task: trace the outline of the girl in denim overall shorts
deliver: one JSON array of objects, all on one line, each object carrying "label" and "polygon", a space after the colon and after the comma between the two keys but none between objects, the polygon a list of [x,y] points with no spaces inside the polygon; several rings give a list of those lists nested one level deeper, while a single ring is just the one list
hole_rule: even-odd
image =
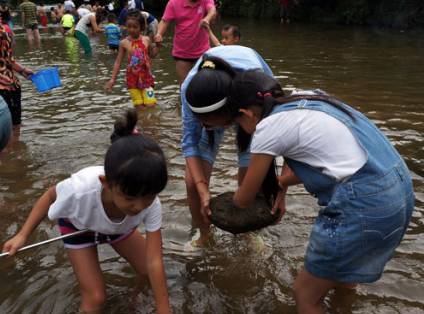
[{"label": "girl in denim overall shorts", "polygon": [[[245,178],[234,196],[236,206],[245,207],[254,200],[269,167],[277,156],[284,156],[285,163],[278,179],[281,190],[273,207],[284,208],[287,186],[302,183],[307,191],[317,199],[321,209],[311,231],[303,268],[299,273],[294,283],[294,292],[299,313],[324,313],[323,301],[329,290],[339,286],[374,282],[380,278],[386,264],[393,255],[408,226],[414,206],[413,186],[408,169],[402,158],[381,131],[361,113],[321,91],[307,92],[296,95],[286,96],[276,80],[260,71],[253,70],[238,74],[227,87],[228,92],[223,99],[208,99],[203,95],[220,94],[216,89],[219,82],[228,81],[227,73],[218,70],[198,71],[185,92],[191,110],[205,125],[224,126],[234,122],[238,124],[249,134],[253,135],[250,149],[251,159]],[[211,211],[203,213],[206,218]]]}]

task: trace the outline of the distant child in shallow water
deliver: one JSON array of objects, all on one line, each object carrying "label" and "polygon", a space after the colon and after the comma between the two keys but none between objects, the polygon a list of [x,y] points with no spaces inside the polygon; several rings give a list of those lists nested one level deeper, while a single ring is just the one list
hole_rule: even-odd
[{"label": "distant child in shallow water", "polygon": [[86,55],[92,54],[92,50],[89,37],[90,29],[94,33],[98,33],[103,32],[103,29],[98,26],[102,21],[104,17],[104,10],[100,8],[96,11],[85,15],[81,18],[79,20],[75,27],[75,36],[78,40],[83,48]]},{"label": "distant child in shallow water", "polygon": [[40,21],[40,23],[43,27],[47,27],[48,21],[47,15],[46,12],[44,5],[45,4],[40,4],[40,5],[37,9],[37,14]]},{"label": "distant child in shallow water", "polygon": [[241,33],[239,28],[237,25],[233,25],[227,24],[222,28],[221,33],[222,38],[221,42],[215,35],[212,30],[210,26],[208,26],[209,35],[211,43],[215,46],[226,45],[235,45],[239,42],[241,37]]},{"label": "distant child in shallow water", "polygon": [[156,104],[156,100],[153,89],[154,85],[154,78],[151,71],[151,63],[150,56],[154,57],[158,52],[158,48],[153,45],[148,37],[141,34],[146,28],[146,20],[138,10],[129,10],[126,20],[126,27],[129,36],[122,40],[119,45],[119,51],[113,68],[112,77],[105,86],[106,90],[110,91],[115,82],[120,69],[121,63],[125,54],[127,54],[128,62],[126,73],[127,86],[134,106],[152,106]]},{"label": "distant child in shallow water", "polygon": [[61,31],[63,35],[69,35],[73,36],[74,34],[75,23],[75,19],[73,15],[68,11],[66,11],[64,15],[62,17],[60,22],[61,26]]},{"label": "distant child in shallow water", "polygon": [[107,18],[108,22],[104,27],[104,31],[107,39],[107,43],[109,47],[110,50],[114,51],[118,51],[121,35],[121,31],[119,27],[116,23],[116,15],[113,13],[109,13]]},{"label": "distant child in shallow water", "polygon": [[[134,134],[134,129],[137,122],[137,112],[133,109],[128,111],[126,119],[115,123],[115,130],[111,137],[112,143],[106,154],[104,166],[95,166],[84,168],[46,191],[36,203],[25,223],[18,233],[4,244],[3,251],[14,255],[25,243],[32,232],[47,215],[52,220],[57,221],[60,232],[64,235],[88,228],[86,233],[64,239],[64,243],[79,286],[82,298],[80,313],[100,313],[106,299],[105,287],[96,249],[98,244],[109,243],[120,256],[127,260],[139,275],[148,275],[152,285],[158,313],[170,313],[167,289],[162,257],[161,225],[162,221],[161,204],[157,196],[166,186],[168,177],[165,158],[161,149],[154,141],[139,134]],[[146,232],[146,239],[137,229],[140,223],[144,224]]]}]

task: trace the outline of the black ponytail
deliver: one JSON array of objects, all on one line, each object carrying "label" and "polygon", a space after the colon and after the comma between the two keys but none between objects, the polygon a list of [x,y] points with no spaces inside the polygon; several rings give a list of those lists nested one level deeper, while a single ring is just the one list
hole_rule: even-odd
[{"label": "black ponytail", "polygon": [[137,123],[137,111],[134,109],[129,109],[123,118],[117,119],[114,126],[114,131],[111,137],[112,144],[106,153],[104,166],[106,179],[108,183],[114,186],[118,186],[122,193],[128,196],[135,197],[158,194],[165,188],[168,178],[166,162],[164,154],[158,144],[151,139],[134,131]]},{"label": "black ponytail", "polygon": [[271,163],[265,178],[264,179],[261,186],[261,190],[266,199],[272,203],[272,206],[274,201],[275,202],[278,193],[280,188],[279,188],[276,171],[277,173],[277,167],[275,158],[274,158]]},{"label": "black ponytail", "polygon": [[127,136],[133,134],[138,120],[138,115],[136,109],[132,108],[127,110],[125,117],[118,118],[115,122],[114,125],[114,130],[110,138],[112,143],[118,139],[122,137]]}]

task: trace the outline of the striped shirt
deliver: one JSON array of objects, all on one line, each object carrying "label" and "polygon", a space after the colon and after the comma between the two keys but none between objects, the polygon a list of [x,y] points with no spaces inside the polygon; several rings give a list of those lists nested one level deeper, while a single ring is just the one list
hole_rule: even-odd
[{"label": "striped shirt", "polygon": [[37,8],[35,4],[33,2],[29,1],[24,1],[19,7],[23,14],[23,23],[26,28],[30,27],[35,24],[37,24]]}]

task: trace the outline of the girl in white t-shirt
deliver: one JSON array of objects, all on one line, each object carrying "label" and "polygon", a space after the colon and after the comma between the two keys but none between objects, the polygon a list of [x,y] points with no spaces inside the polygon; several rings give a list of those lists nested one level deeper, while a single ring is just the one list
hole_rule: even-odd
[{"label": "girl in white t-shirt", "polygon": [[[80,311],[84,312],[97,313],[102,309],[106,298],[105,287],[98,259],[97,244],[109,243],[115,251],[129,262],[140,276],[147,274],[152,285],[158,312],[163,313],[170,312],[169,302],[162,257],[161,218],[161,205],[157,195],[165,188],[168,178],[165,157],[160,147],[152,140],[134,132],[138,114],[133,109],[128,111],[125,119],[116,121],[111,145],[106,153],[104,166],[90,167],[81,170],[47,190],[36,203],[25,223],[19,232],[4,244],[3,251],[13,255],[23,246],[32,232],[47,215],[53,220],[58,220],[60,232],[65,234],[84,229],[90,230],[80,235],[64,240],[73,269],[79,283],[82,299]],[[140,233],[136,227],[143,222],[146,230],[146,240]]]}]

